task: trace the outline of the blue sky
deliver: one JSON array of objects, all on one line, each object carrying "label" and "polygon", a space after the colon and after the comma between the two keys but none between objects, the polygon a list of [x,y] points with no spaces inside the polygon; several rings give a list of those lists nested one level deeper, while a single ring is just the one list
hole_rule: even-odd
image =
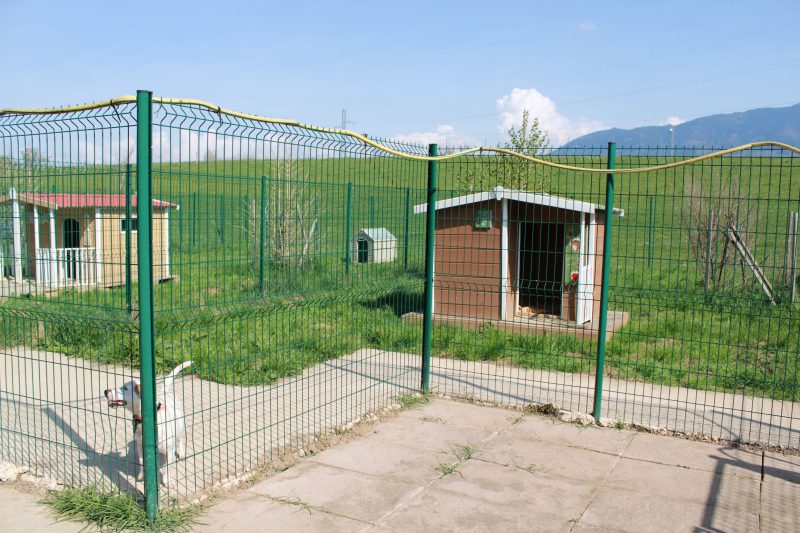
[{"label": "blue sky", "polygon": [[3,66],[0,87],[0,107],[46,107],[106,99],[146,88],[160,96],[197,98],[242,111],[335,127],[341,125],[341,110],[346,108],[349,128],[375,136],[452,144],[496,144],[506,126],[518,123],[523,108],[531,109],[557,144],[596,129],[663,124],[710,114],[800,103],[800,2],[675,1],[667,2],[512,2],[189,2],[133,3],[0,0],[0,61]]}]

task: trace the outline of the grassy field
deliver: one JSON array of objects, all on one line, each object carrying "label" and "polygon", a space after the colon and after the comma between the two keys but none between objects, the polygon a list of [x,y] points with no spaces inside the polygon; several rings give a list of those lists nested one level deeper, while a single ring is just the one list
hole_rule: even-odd
[{"label": "grassy field", "polygon": [[[158,368],[165,369],[191,357],[200,375],[222,382],[246,384],[267,383],[364,346],[415,353],[421,350],[421,325],[399,318],[408,311],[421,311],[423,299],[424,219],[406,208],[425,201],[426,163],[374,157],[276,161],[226,161],[155,165],[153,196],[181,205],[171,216],[172,269],[181,282],[160,284],[155,291]],[[800,400],[800,306],[787,304],[783,278],[787,213],[798,210],[800,175],[793,159],[772,157],[754,158],[737,157],[666,171],[618,177],[614,205],[625,210],[625,217],[615,219],[609,308],[629,312],[632,321],[609,342],[607,373],[618,377],[701,389],[730,391],[793,400]],[[138,340],[126,308],[125,288],[87,291],[64,291],[56,295],[3,301],[3,345],[27,344],[99,360],[138,364]],[[434,328],[434,355],[572,372],[593,372],[596,343],[566,335],[534,335],[501,331],[488,326],[476,331],[441,325]],[[721,287],[705,293],[703,266],[689,250],[690,229],[697,227],[696,215],[721,198],[738,211],[747,242],[783,302],[771,306],[750,271],[737,262],[728,267]],[[348,194],[350,198],[350,235],[364,227],[387,227],[398,239],[398,259],[386,265],[346,265]],[[68,192],[124,192],[125,173],[123,168],[95,167],[46,173],[41,188]],[[536,169],[550,174],[552,194],[604,204],[605,176]],[[439,199],[464,194],[465,178],[497,163],[493,158],[467,158],[441,163]],[[257,241],[262,193],[265,198],[267,242],[283,223],[293,243],[279,259],[268,242],[262,289]],[[618,160],[618,167],[646,166],[666,159],[638,157]],[[561,158],[575,165],[603,166],[601,158]],[[281,220],[285,213],[302,213],[303,223]],[[313,223],[317,222],[306,254],[301,250]]]}]

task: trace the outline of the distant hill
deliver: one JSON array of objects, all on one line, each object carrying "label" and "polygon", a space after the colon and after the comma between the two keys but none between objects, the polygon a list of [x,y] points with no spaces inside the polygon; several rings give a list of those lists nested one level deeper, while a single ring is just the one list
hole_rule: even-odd
[{"label": "distant hill", "polygon": [[[674,126],[674,147],[729,147],[757,141],[778,141],[800,147],[800,103],[789,107],[779,108],[763,108],[727,114],[712,115],[699,118]],[[612,140],[622,147],[638,148],[643,147],[671,147],[673,142],[669,130],[669,126],[648,126],[631,129],[620,129],[616,128],[595,132],[582,136],[567,143],[561,148],[599,147]]]}]

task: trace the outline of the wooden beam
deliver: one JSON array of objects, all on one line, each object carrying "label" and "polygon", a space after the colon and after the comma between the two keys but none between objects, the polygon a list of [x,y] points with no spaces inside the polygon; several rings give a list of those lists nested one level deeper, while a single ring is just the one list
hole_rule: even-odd
[{"label": "wooden beam", "polygon": [[774,296],[774,292],[772,287],[750,251],[746,246],[735,226],[730,226],[726,231],[727,236],[741,256],[746,264],[752,271],[756,279],[769,299],[772,305],[777,305]]}]

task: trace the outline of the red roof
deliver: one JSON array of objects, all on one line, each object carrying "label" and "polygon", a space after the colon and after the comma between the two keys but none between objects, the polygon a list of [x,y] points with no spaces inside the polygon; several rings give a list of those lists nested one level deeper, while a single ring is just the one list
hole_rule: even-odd
[{"label": "red roof", "polygon": [[[86,207],[109,208],[125,208],[126,202],[126,194],[77,194],[57,193],[53,194],[49,193],[19,193],[19,199],[21,202],[42,205],[58,208],[79,208]],[[153,207],[174,208],[180,207],[176,204],[154,199],[152,202]],[[131,207],[135,208],[137,205],[137,195],[131,195]]]}]

